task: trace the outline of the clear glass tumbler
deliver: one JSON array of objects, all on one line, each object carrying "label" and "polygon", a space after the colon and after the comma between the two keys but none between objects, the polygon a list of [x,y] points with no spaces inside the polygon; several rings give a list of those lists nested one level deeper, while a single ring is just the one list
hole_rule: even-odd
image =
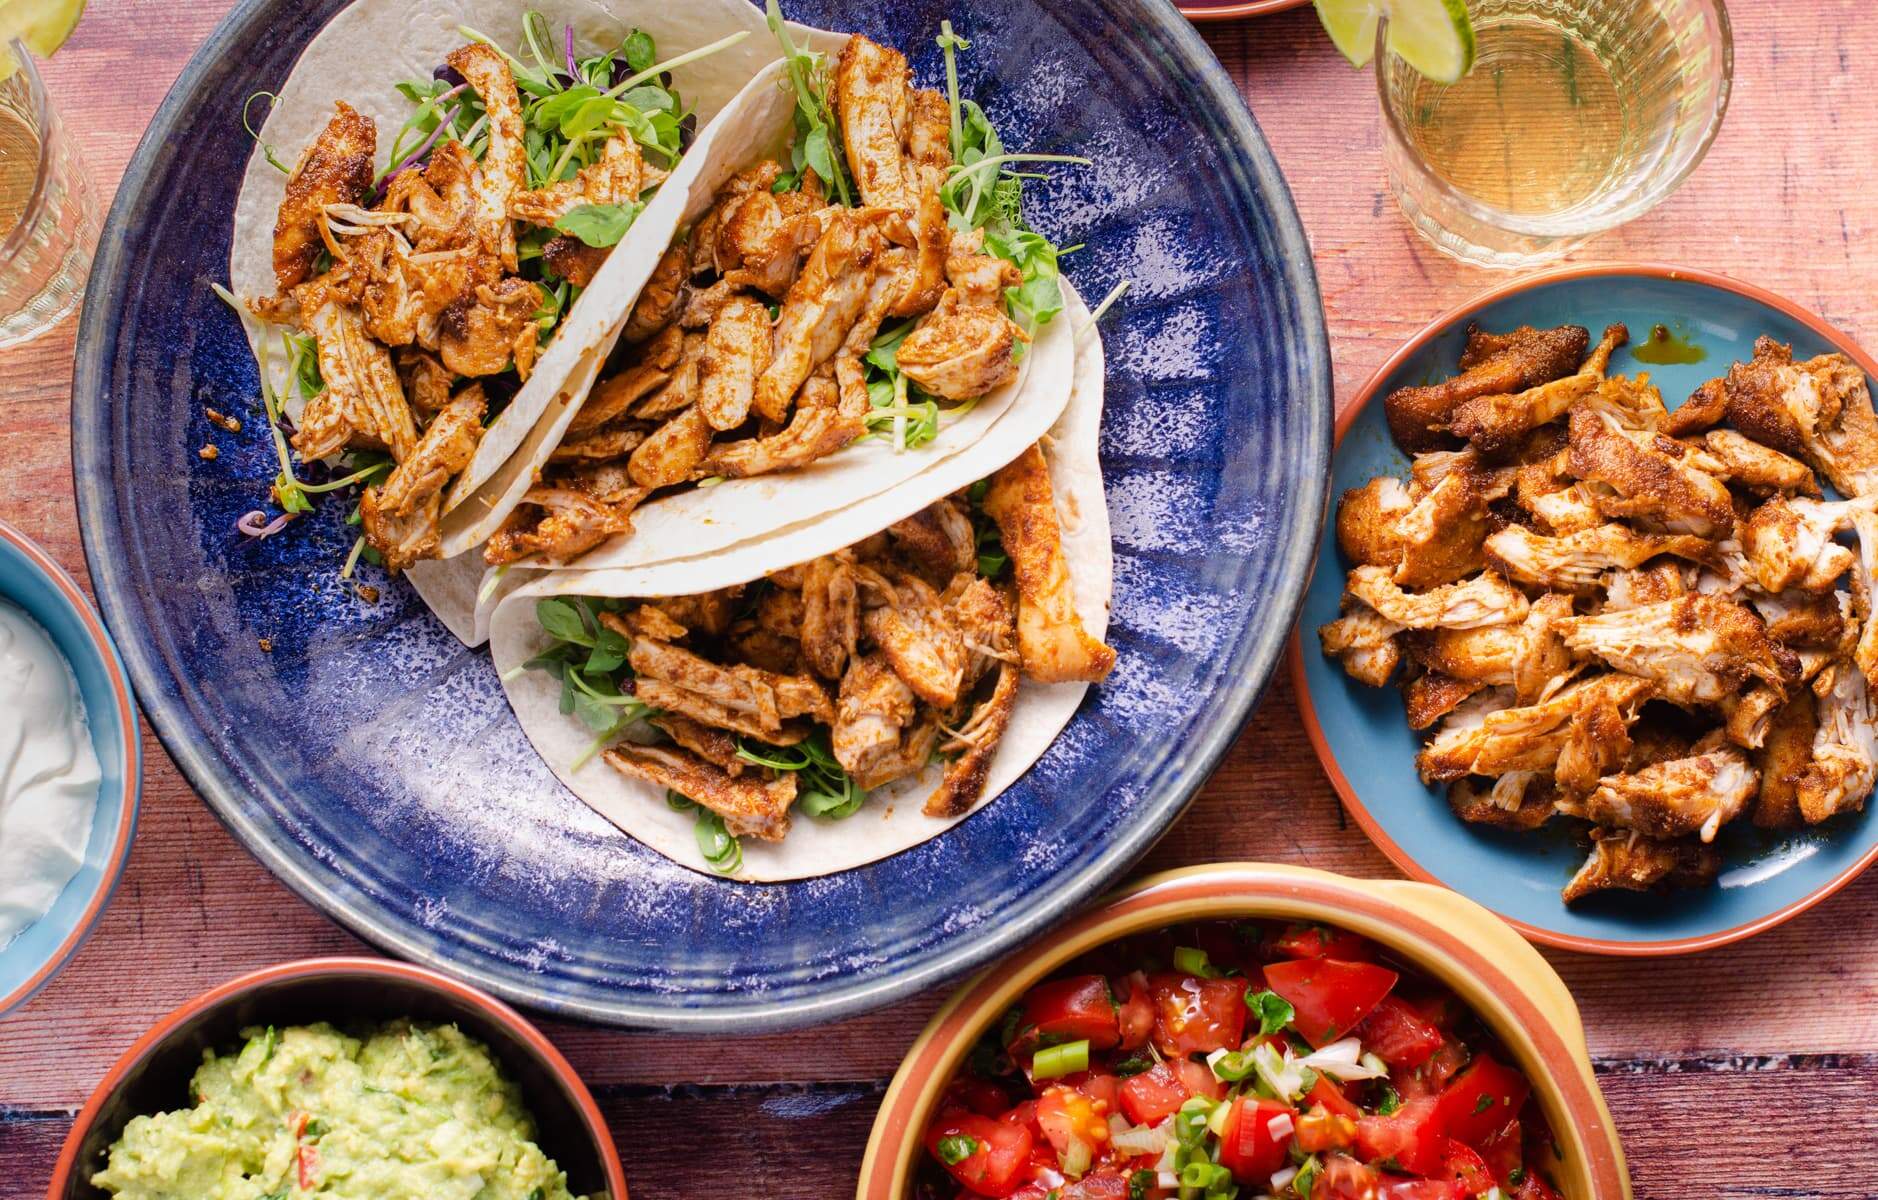
[{"label": "clear glass tumbler", "polygon": [[11,42],[11,53],[20,68],[0,85],[0,274],[0,347],[20,344],[52,328],[76,308],[82,296],[98,237],[97,204],[79,153],[51,105],[31,55],[19,40]]},{"label": "clear glass tumbler", "polygon": [[1385,122],[1385,156],[1392,189],[1413,228],[1444,253],[1475,265],[1517,269],[1562,256],[1588,238],[1640,216],[1672,192],[1703,158],[1725,116],[1733,65],[1731,29],[1723,0],[1468,0],[1477,36],[1477,59],[1472,73],[1454,85],[1434,84],[1387,50],[1379,31],[1377,79]]}]

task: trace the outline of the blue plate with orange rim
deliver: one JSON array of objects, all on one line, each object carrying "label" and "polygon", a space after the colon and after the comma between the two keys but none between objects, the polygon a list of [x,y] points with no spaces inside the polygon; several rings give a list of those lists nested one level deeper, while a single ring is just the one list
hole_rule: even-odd
[{"label": "blue plate with orange rim", "polygon": [[[923,990],[1006,951],[1103,889],[1165,832],[1221,757],[1271,675],[1301,596],[1322,511],[1332,420],[1329,357],[1310,254],[1283,181],[1249,113],[1197,33],[1163,0],[807,0],[783,5],[789,17],[906,46],[923,85],[944,77],[934,39],[943,18],[973,39],[963,82],[1014,145],[1096,159],[1077,185],[1034,189],[1033,223],[1067,246],[1066,273],[1087,297],[1134,285],[1103,323],[1109,363],[1102,453],[1117,555],[1111,634],[1120,665],[1022,782],[948,832],[901,855],[835,876],[780,885],[742,885],[682,869],[621,834],[558,784],[514,721],[486,653],[458,645],[402,582],[367,573],[379,594],[363,599],[337,578],[353,536],[336,504],[261,542],[239,537],[234,523],[263,496],[276,468],[264,438],[225,436],[201,411],[255,412],[256,370],[236,321],[207,287],[225,274],[232,207],[249,148],[239,98],[276,87],[338,0],[245,0],[197,53],[155,118],[124,178],[91,283],[76,363],[74,446],[84,540],[101,601],[159,737],[211,807],[257,857],[299,893],[372,942],[539,1009],[621,1025],[744,1033],[829,1020]],[[211,439],[222,449],[213,463],[196,454]]]},{"label": "blue plate with orange rim", "polygon": [[[1616,956],[1695,952],[1738,941],[1790,919],[1835,893],[1878,858],[1878,817],[1869,809],[1795,833],[1771,833],[1737,820],[1717,837],[1726,862],[1715,887],[1667,892],[1597,894],[1567,908],[1558,893],[1584,859],[1587,849],[1556,821],[1534,833],[1505,833],[1463,823],[1449,811],[1442,789],[1422,785],[1413,763],[1422,738],[1407,726],[1398,690],[1360,685],[1316,648],[1316,627],[1335,619],[1349,563],[1337,548],[1333,520],[1327,519],[1319,540],[1317,565],[1299,620],[1292,667],[1306,729],[1346,809],[1381,850],[1412,877],[1449,886],[1504,917],[1537,943]],[[1389,435],[1380,398],[1399,387],[1454,375],[1470,322],[1489,330],[1579,324],[1597,333],[1610,323],[1626,323],[1634,339],[1612,359],[1612,373],[1647,372],[1672,408],[1735,361],[1746,361],[1761,334],[1791,344],[1796,357],[1843,351],[1874,377],[1878,363],[1821,319],[1776,295],[1725,276],[1649,263],[1557,269],[1495,289],[1434,320],[1390,359],[1338,417],[1330,500],[1380,474],[1406,476],[1409,461]],[[1660,324],[1676,354],[1686,362],[1639,362],[1634,352]]]},{"label": "blue plate with orange rim", "polygon": [[108,905],[129,855],[137,819],[141,782],[141,749],[135,708],[124,666],[100,618],[70,575],[19,530],[0,520],[0,599],[17,606],[44,630],[73,670],[100,768],[99,797],[82,865],[61,891],[52,908],[0,949],[0,1016],[26,1002],[77,954]]}]

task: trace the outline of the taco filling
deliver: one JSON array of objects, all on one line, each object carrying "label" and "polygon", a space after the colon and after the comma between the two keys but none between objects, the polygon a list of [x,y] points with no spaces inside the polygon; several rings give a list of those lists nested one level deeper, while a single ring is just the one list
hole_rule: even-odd
[{"label": "taco filling", "polygon": [[779,841],[788,833],[795,810],[828,820],[852,816],[874,790],[940,766],[938,783],[923,803],[928,817],[962,817],[982,800],[992,761],[1019,699],[1020,678],[1038,682],[1099,681],[1113,668],[1114,652],[1086,631],[1077,614],[1048,472],[1040,448],[1034,447],[997,474],[843,550],[743,584],[699,594],[659,598],[556,596],[536,601],[535,617],[551,643],[523,665],[561,681],[561,707],[596,733],[590,750],[620,773],[664,790],[673,807],[696,808],[699,848],[714,868],[730,874],[741,865],[740,837]]},{"label": "taco filling", "polygon": [[954,54],[967,44],[945,27],[948,92],[915,88],[905,56],[856,34],[833,59],[797,48],[772,11],[796,105],[789,147],[780,157],[752,162],[721,186],[703,215],[665,253],[629,315],[608,373],[596,383],[540,475],[484,551],[492,566],[532,557],[562,563],[632,529],[635,508],[674,491],[804,468],[864,438],[881,437],[898,450],[914,450],[938,437],[942,424],[1015,379],[1031,336],[1063,309],[1054,245],[1024,223],[1021,178],[1007,168],[1018,161],[1084,161],[1060,156],[1007,154],[981,108],[958,95]]},{"label": "taco filling", "polygon": [[440,552],[440,517],[456,498],[448,491],[474,459],[486,429],[529,378],[539,355],[601,264],[678,160],[695,127],[648,35],[632,30],[613,48],[579,54],[571,25],[559,39],[533,11],[524,19],[525,45],[512,55],[471,30],[429,78],[396,85],[416,107],[379,164],[378,129],[344,100],[289,172],[273,235],[274,296],[248,298],[247,309],[274,326],[288,362],[284,392],[275,392],[268,360],[271,338],[262,338],[262,385],[281,465],[271,496],[286,516],[310,510],[315,495],[342,490],[357,494],[351,521],[362,526],[345,574],[361,553],[394,573]]}]

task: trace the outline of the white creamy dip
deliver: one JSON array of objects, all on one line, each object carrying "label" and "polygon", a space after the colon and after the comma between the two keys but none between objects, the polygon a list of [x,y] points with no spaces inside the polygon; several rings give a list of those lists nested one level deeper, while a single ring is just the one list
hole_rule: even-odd
[{"label": "white creamy dip", "polygon": [[18,607],[0,600],[0,948],[46,913],[82,865],[100,792],[101,775],[81,696],[69,665],[44,629]]}]

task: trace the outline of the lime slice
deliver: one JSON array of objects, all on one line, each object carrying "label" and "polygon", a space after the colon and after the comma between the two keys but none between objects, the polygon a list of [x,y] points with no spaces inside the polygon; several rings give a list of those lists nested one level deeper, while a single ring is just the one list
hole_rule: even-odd
[{"label": "lime slice", "polygon": [[1464,0],[1388,0],[1387,47],[1420,74],[1438,83],[1453,84],[1467,74],[1474,64],[1476,49],[1475,34]]},{"label": "lime slice", "polygon": [[1316,12],[1336,48],[1356,67],[1366,66],[1373,56],[1378,21],[1387,18],[1387,47],[1424,76],[1441,83],[1455,83],[1471,69],[1475,54],[1475,35],[1464,0],[1315,0]]},{"label": "lime slice", "polygon": [[1370,63],[1375,47],[1377,25],[1383,13],[1385,0],[1315,0],[1315,9],[1333,44],[1353,66],[1360,68]]},{"label": "lime slice", "polygon": [[85,11],[86,0],[0,0],[0,78],[9,77],[18,67],[6,45],[16,38],[21,39],[35,55],[42,58],[50,56],[64,44]]}]

